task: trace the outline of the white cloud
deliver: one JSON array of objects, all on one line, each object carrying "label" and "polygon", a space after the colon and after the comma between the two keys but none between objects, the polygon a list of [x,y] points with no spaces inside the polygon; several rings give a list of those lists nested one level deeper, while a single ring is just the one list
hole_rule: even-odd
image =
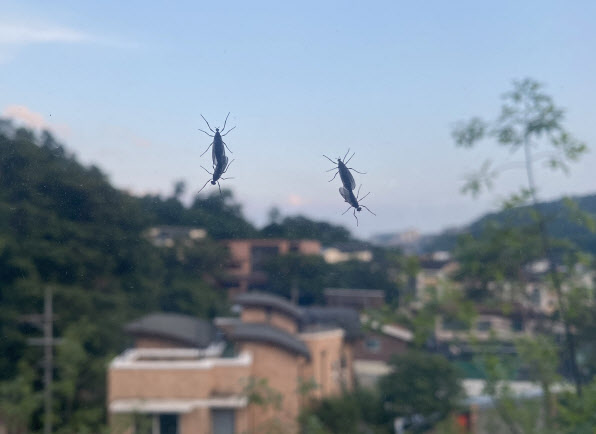
[{"label": "white cloud", "polygon": [[37,44],[92,44],[129,49],[137,48],[138,44],[128,41],[124,41],[110,37],[102,36],[63,26],[58,26],[46,23],[16,23],[0,22],[0,63],[7,63],[14,58],[16,53],[24,47]]},{"label": "white cloud", "polygon": [[88,34],[80,31],[63,27],[50,26],[46,25],[14,24],[0,23],[0,44],[22,45],[38,43],[73,43],[92,42],[95,38]]},{"label": "white cloud", "polygon": [[3,109],[2,116],[5,117],[10,118],[31,128],[40,130],[45,129],[50,131],[58,135],[63,138],[68,136],[70,133],[70,129],[67,125],[63,124],[49,123],[43,115],[34,111],[23,105],[9,105]]}]

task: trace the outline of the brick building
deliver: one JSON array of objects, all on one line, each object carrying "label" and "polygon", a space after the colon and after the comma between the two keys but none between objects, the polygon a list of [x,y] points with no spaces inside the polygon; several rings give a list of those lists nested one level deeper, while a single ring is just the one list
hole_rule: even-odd
[{"label": "brick building", "polygon": [[227,285],[231,296],[263,288],[267,281],[267,277],[263,267],[271,259],[287,253],[298,253],[304,255],[321,255],[321,245],[319,241],[315,240],[264,239],[239,239],[224,241],[230,253],[231,263],[228,269],[228,279]]},{"label": "brick building", "polygon": [[383,290],[361,289],[327,288],[323,291],[327,306],[346,307],[352,308],[360,312],[369,309],[378,309],[385,305],[385,294]]},{"label": "brick building", "polygon": [[[261,293],[248,293],[235,298],[242,311],[239,318],[218,318],[212,323],[179,314],[153,314],[128,324],[125,330],[135,338],[135,346],[112,360],[108,373],[108,411],[112,432],[125,434],[255,433],[262,432],[272,423],[281,424],[287,432],[297,432],[296,418],[309,399],[333,395],[353,387],[353,345],[360,335],[358,314],[348,309],[301,308],[281,298]],[[250,401],[251,392],[281,394],[280,407],[259,405]],[[314,390],[304,394],[304,383],[317,385]]]}]

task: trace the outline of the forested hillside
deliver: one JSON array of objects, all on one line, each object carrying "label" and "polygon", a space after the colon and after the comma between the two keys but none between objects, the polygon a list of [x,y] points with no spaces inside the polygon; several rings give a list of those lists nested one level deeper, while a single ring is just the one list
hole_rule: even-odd
[{"label": "forested hillside", "polygon": [[225,251],[214,241],[207,240],[193,247],[161,250],[150,244],[142,234],[151,224],[180,223],[207,227],[215,237],[250,236],[257,231],[242,218],[239,206],[229,198],[224,203],[217,196],[199,200],[188,209],[184,209],[178,200],[153,197],[135,198],[112,187],[102,172],[97,167],[83,167],[46,132],[38,140],[31,131],[13,128],[4,121],[0,133],[0,286],[0,391],[4,398],[1,411],[25,422],[40,408],[34,404],[39,394],[39,364],[42,348],[26,346],[26,338],[40,336],[39,330],[23,321],[23,315],[43,312],[43,289],[50,284],[54,291],[55,334],[66,339],[56,350],[56,424],[67,432],[96,431],[104,421],[105,387],[105,368],[108,360],[125,347],[127,337],[122,334],[122,324],[148,311],[165,310],[190,313],[203,317],[213,316],[225,309],[225,294],[215,283],[225,261]]},{"label": "forested hillside", "polygon": [[[546,216],[548,229],[552,237],[574,243],[579,249],[596,255],[596,232],[591,231],[590,227],[591,223],[587,220],[596,218],[596,194],[556,200],[539,204],[540,211]],[[488,224],[502,225],[506,224],[515,227],[522,227],[531,222],[531,214],[527,205],[498,212],[488,214],[480,218],[458,231],[451,230],[426,239],[423,247],[424,251],[451,250],[456,246],[459,235],[464,234],[479,235]]]},{"label": "forested hillside", "polygon": [[[126,347],[128,338],[121,332],[123,324],[143,314],[158,310],[186,313],[208,318],[228,311],[225,290],[218,283],[226,265],[227,254],[218,239],[259,236],[320,239],[325,245],[353,239],[345,228],[300,217],[280,217],[259,231],[243,217],[241,207],[228,191],[198,198],[188,207],[179,200],[185,186],[178,182],[171,197],[152,196],[134,197],[113,187],[99,168],[83,166],[47,132],[38,136],[26,129],[14,128],[10,122],[0,119],[0,355],[0,414],[14,426],[28,426],[37,430],[41,425],[41,347],[27,346],[27,339],[41,336],[40,329],[24,321],[26,314],[42,313],[44,288],[51,286],[54,294],[54,334],[65,340],[56,348],[54,402],[56,432],[67,433],[99,432],[105,424],[105,369],[110,359]],[[396,289],[378,263],[331,266],[318,257],[301,258],[290,255],[272,262],[268,267],[272,277],[269,290],[288,296],[291,281],[302,290],[301,300],[305,302],[322,301],[323,287],[339,285],[386,289],[390,298],[396,298]],[[180,245],[173,249],[160,249],[150,244],[143,233],[152,225],[182,225],[206,228],[209,238],[190,246]],[[303,267],[311,263],[316,264],[308,274]],[[377,253],[379,260],[389,260],[381,251]]]}]

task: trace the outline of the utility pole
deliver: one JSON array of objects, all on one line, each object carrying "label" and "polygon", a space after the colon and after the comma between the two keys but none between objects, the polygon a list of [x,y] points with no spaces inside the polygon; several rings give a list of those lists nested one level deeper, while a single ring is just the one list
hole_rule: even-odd
[{"label": "utility pole", "polygon": [[53,310],[52,290],[50,286],[46,286],[44,293],[44,310],[43,315],[34,314],[24,316],[23,320],[41,327],[44,335],[43,338],[31,338],[27,340],[29,345],[44,346],[44,358],[43,362],[44,374],[44,427],[43,434],[52,434],[52,394],[53,372],[53,346],[59,344],[62,339],[54,339],[53,334],[53,323],[54,319]]}]

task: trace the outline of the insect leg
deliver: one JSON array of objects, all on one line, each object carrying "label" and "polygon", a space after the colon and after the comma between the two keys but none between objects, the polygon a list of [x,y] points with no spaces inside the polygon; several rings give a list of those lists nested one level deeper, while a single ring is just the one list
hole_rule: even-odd
[{"label": "insect leg", "polygon": [[355,154],[355,151],[350,158],[346,161],[343,163],[347,165],[351,159],[352,159]]},{"label": "insect leg", "polygon": [[361,202],[363,200],[371,193],[369,191],[365,196],[361,198],[357,198],[359,202],[360,201]]},{"label": "insect leg", "polygon": [[224,123],[224,125],[221,132],[223,132],[225,129],[228,117],[229,117],[230,112],[229,112],[226,117]]},{"label": "insect leg", "polygon": [[213,175],[213,173],[208,171],[207,169],[202,166],[199,166],[204,169],[208,174]]},{"label": "insect leg", "polygon": [[222,134],[222,137],[226,136],[227,134],[236,128],[236,126],[235,126],[229,130],[224,134]]},{"label": "insect leg", "polygon": [[366,172],[360,172],[353,168],[349,168],[347,169],[352,170],[360,174],[366,174]]},{"label": "insect leg", "polygon": [[203,186],[197,193],[197,194],[201,192],[210,181],[212,179],[208,179],[207,181]]},{"label": "insect leg", "polygon": [[230,161],[222,173],[226,173],[230,166],[235,160],[236,159],[232,160],[231,163]]},{"label": "insect leg", "polygon": [[222,180],[226,180],[235,179],[235,177],[226,177],[228,178],[221,177]]},{"label": "insect leg", "polygon": [[363,205],[360,206],[366,209],[372,214],[376,216],[376,214],[369,209],[369,208]]},{"label": "insect leg", "polygon": [[337,165],[337,162],[333,160],[325,155],[323,155],[323,156],[333,163],[335,165]]},{"label": "insect leg", "polygon": [[201,129],[197,129],[200,131],[205,133],[206,134],[210,137],[214,137],[214,136],[209,134],[205,131]]},{"label": "insect leg", "polygon": [[233,153],[229,148],[226,143],[222,140],[222,144],[223,143],[230,153]]},{"label": "insect leg", "polygon": [[215,134],[215,130],[214,132],[205,118],[204,118],[202,114],[201,115],[201,116],[208,126],[209,129],[211,129],[209,130]]},{"label": "insect leg", "polygon": [[362,184],[361,184],[358,189],[356,196],[358,198]]},{"label": "insect leg", "polygon": [[204,152],[200,155],[201,157],[210,149],[213,144],[213,141]]},{"label": "insect leg", "polygon": [[344,215],[349,211],[352,206],[350,205],[347,210],[342,213],[342,215]]},{"label": "insect leg", "polygon": [[339,172],[340,171],[337,171],[332,179],[327,182],[329,182],[333,181]]}]

